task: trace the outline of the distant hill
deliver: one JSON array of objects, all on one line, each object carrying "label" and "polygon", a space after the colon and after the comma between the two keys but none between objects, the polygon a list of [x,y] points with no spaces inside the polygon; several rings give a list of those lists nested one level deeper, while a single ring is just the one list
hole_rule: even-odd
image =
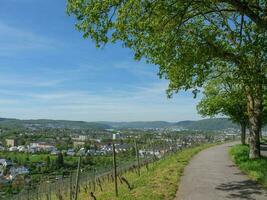
[{"label": "distant hill", "polygon": [[123,128],[134,128],[138,129],[147,128],[176,128],[192,130],[222,130],[232,128],[240,128],[237,124],[232,123],[229,119],[225,118],[216,118],[206,119],[194,121],[187,120],[187,121],[174,122],[158,121],[146,121],[124,122],[111,122],[107,121],[93,122],[78,121],[62,120],[51,120],[47,119],[29,120],[23,120],[7,118],[0,118],[0,127],[19,128],[26,127],[39,128],[37,127],[48,128],[58,128],[81,129],[98,129]]},{"label": "distant hill", "polygon": [[51,120],[47,119],[29,120],[24,120],[5,118],[0,118],[0,126],[2,127],[13,128],[32,127],[41,128],[39,127],[46,128],[63,128],[76,129],[80,128],[85,129],[107,129],[112,127],[106,124],[94,122],[75,121],[63,120]]},{"label": "distant hill", "polygon": [[182,121],[175,124],[175,126],[191,130],[222,130],[230,128],[238,128],[240,127],[236,124],[232,123],[229,119],[225,118],[212,118],[210,119],[206,119],[195,121]]},{"label": "distant hill", "polygon": [[144,121],[126,122],[110,122],[104,121],[99,123],[103,123],[113,127],[114,128],[163,128],[172,126],[172,123],[164,121]]},{"label": "distant hill", "polygon": [[221,130],[229,128],[238,128],[238,125],[232,123],[229,119],[225,118],[213,118],[211,119],[206,119],[195,121],[189,121],[191,120],[185,121],[176,122],[156,121],[146,121],[126,122],[100,122],[106,124],[107,124],[113,127],[114,128],[172,128],[180,128],[192,130]]}]

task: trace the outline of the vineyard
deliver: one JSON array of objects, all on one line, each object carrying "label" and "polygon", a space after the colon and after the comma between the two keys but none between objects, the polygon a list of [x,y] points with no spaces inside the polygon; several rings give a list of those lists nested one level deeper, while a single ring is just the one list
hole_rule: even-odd
[{"label": "vineyard", "polygon": [[[105,167],[88,171],[82,171],[79,166],[80,164],[78,161],[77,171],[72,173],[68,177],[62,178],[54,182],[45,182],[33,188],[26,187],[21,193],[11,198],[11,200],[79,200],[90,199],[94,200],[98,199],[106,193],[114,197],[121,196],[120,190],[121,186],[129,192],[136,189],[133,183],[133,175],[140,179],[157,168],[158,163],[163,162],[173,156],[178,154],[186,149],[194,149],[193,146],[198,146],[201,145],[198,143],[185,146],[182,147],[174,144],[165,144],[160,156],[152,155],[146,155],[139,159],[139,151],[136,144],[136,160],[131,162],[123,162],[123,159],[117,159],[116,154],[115,147],[113,144],[113,166]],[[101,197],[101,199],[105,199],[109,197]],[[112,194],[109,193],[111,189]]]}]

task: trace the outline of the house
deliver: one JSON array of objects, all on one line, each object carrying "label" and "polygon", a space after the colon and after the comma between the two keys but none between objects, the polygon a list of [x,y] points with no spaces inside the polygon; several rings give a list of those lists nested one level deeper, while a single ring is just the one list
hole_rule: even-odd
[{"label": "house", "polygon": [[52,152],[51,150],[51,155],[57,155],[61,152],[58,150],[53,150]]},{"label": "house", "polygon": [[117,152],[123,152],[128,150],[132,148],[133,146],[134,145],[126,144],[119,144],[115,145],[115,148]]},{"label": "house", "polygon": [[12,180],[17,176],[20,175],[27,174],[29,173],[29,169],[23,166],[19,167],[11,167],[10,170],[10,174],[9,179]]},{"label": "house", "polygon": [[14,174],[12,175],[17,174],[15,175],[28,174],[29,173],[29,169],[27,167],[23,166],[19,167],[11,167],[10,170],[10,174]]},{"label": "house", "polygon": [[18,146],[17,148],[19,152],[26,152],[27,148],[24,146]]},{"label": "house", "polygon": [[5,148],[4,147],[0,145],[0,151],[5,151]]},{"label": "house", "polygon": [[36,153],[38,151],[37,147],[29,147],[28,150],[29,153]]},{"label": "house", "polygon": [[45,142],[33,142],[35,143],[31,143],[30,146],[32,148],[36,148],[38,152],[39,151],[44,151],[51,152],[55,150],[57,150],[55,146],[52,145]]},{"label": "house", "polygon": [[120,136],[120,133],[118,131],[117,133],[113,133],[112,139],[114,140],[122,138]]},{"label": "house", "polygon": [[9,148],[9,151],[13,151],[11,152],[16,151],[19,149],[15,146],[13,146]]},{"label": "house", "polygon": [[111,153],[113,150],[112,145],[110,144],[106,144],[101,146],[101,150],[107,153]]},{"label": "house", "polygon": [[86,155],[86,152],[85,148],[81,148],[78,152],[78,156],[79,154],[81,156]]},{"label": "house", "polygon": [[0,166],[7,167],[11,167],[13,165],[12,161],[11,161],[4,159],[0,159]]},{"label": "house", "polygon": [[81,141],[85,141],[89,139],[89,136],[87,135],[79,135],[79,138],[77,138]]},{"label": "house", "polygon": [[69,156],[74,156],[75,154],[75,153],[74,149],[68,149],[66,154]]},{"label": "house", "polygon": [[96,150],[94,153],[95,156],[99,156],[107,154],[106,153],[106,152],[102,150]]},{"label": "house", "polygon": [[9,147],[17,146],[17,140],[15,139],[6,139],[6,145]]},{"label": "house", "polygon": [[86,144],[85,143],[84,141],[80,141],[76,140],[78,141],[73,141],[73,144],[74,148],[81,147],[82,147]]}]

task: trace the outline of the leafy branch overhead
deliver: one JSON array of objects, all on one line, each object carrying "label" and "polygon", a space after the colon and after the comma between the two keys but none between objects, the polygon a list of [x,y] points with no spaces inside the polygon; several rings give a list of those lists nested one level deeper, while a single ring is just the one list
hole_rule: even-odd
[{"label": "leafy branch overhead", "polygon": [[136,59],[144,59],[149,63],[153,63],[159,67],[159,76],[169,80],[169,85],[167,90],[168,96],[180,91],[192,89],[196,95],[198,88],[221,77],[228,79],[235,80],[232,84],[238,83],[238,87],[244,92],[247,108],[247,114],[252,137],[251,142],[251,157],[259,157],[259,141],[258,136],[263,122],[263,99],[266,92],[267,76],[267,4],[265,0],[205,0],[201,1],[195,0],[104,0],[100,1],[92,0],[68,0],[67,10],[70,15],[74,15],[77,19],[76,27],[83,32],[85,38],[91,37],[99,48],[110,42],[120,42],[123,46],[133,50]]},{"label": "leafy branch overhead", "polygon": [[[235,64],[244,65],[241,73],[248,73],[246,69],[249,62],[253,62],[251,59],[253,49],[264,47],[266,52],[266,34],[267,26],[263,25],[267,23],[266,10],[266,1],[248,1],[197,1],[193,0],[189,1],[171,1],[147,0],[143,1],[129,0],[125,1],[121,0],[88,1],[84,0],[68,0],[68,13],[76,16],[78,20],[77,24],[77,28],[84,33],[84,38],[91,37],[96,43],[98,47],[109,42],[122,41],[124,46],[132,48],[137,59],[144,57],[150,62],[160,66],[160,76],[170,79],[169,92],[201,86],[208,76],[214,72],[213,68],[220,62],[227,62],[233,69]],[[260,58],[262,53],[257,56]]]}]

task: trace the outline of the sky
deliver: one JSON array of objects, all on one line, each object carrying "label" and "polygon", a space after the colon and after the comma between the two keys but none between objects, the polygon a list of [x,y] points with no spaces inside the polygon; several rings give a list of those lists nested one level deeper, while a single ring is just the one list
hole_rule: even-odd
[{"label": "sky", "polygon": [[181,92],[169,100],[166,95],[166,91],[168,84],[168,80],[160,80],[157,75],[158,67],[134,60],[132,51],[122,47],[118,44],[107,45],[105,48],[97,49],[92,41],[82,38],[82,34],[75,29],[75,19],[66,14],[66,0],[0,0],[0,117],[6,117],[24,119],[58,119],[92,121],[150,121],[159,120],[170,121],[193,120],[201,119],[195,108],[200,98],[194,99],[191,92]]}]

